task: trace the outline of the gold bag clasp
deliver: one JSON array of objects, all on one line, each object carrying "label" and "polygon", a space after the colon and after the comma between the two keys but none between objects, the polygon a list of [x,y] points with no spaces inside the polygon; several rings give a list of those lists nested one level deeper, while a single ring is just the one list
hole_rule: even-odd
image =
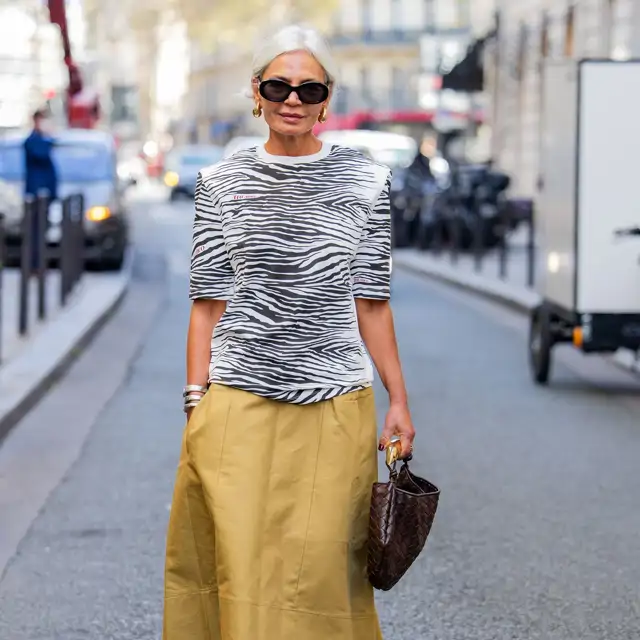
[{"label": "gold bag clasp", "polygon": [[391,437],[386,449],[386,464],[390,471],[394,470],[396,462],[400,458],[401,450],[401,440],[400,436],[395,435]]}]

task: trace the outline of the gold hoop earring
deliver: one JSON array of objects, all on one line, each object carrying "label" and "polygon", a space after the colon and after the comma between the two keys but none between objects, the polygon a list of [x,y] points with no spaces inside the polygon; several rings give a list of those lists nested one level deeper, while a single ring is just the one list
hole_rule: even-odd
[{"label": "gold hoop earring", "polygon": [[262,114],[262,108],[260,104],[256,102],[256,105],[253,110],[252,113],[255,118],[260,118]]},{"label": "gold hoop earring", "polygon": [[318,122],[322,123],[326,122],[327,118],[327,109],[326,107],[322,107],[322,109],[318,117]]}]

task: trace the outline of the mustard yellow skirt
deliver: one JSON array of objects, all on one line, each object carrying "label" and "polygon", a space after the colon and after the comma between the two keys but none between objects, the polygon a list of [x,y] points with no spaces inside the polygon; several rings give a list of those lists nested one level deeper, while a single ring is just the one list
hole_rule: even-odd
[{"label": "mustard yellow skirt", "polygon": [[370,388],[311,405],[294,405],[273,401],[235,389],[214,384],[195,410],[184,434],[168,532],[165,578],[164,640],[382,640],[372,590],[366,576],[366,547],[371,488],[377,477],[377,432],[373,392]]}]

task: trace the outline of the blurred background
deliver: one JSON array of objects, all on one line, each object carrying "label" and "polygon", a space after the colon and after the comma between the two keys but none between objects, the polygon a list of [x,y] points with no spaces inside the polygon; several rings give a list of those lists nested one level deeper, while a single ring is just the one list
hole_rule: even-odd
[{"label": "blurred background", "polygon": [[531,198],[535,192],[541,131],[542,74],[547,61],[565,57],[588,56],[623,59],[637,55],[640,48],[640,6],[632,0],[586,0],[576,3],[557,3],[541,0],[515,3],[497,0],[307,0],[243,1],[163,0],[104,3],[93,0],[1,0],[0,9],[0,133],[30,126],[30,116],[35,109],[48,106],[58,127],[86,127],[107,130],[116,138],[121,162],[144,160],[147,175],[161,176],[170,149],[189,144],[226,145],[233,137],[265,135],[263,121],[252,118],[250,105],[242,94],[249,76],[252,48],[264,31],[295,20],[319,26],[328,39],[341,66],[340,89],[335,98],[324,130],[368,130],[396,132],[421,141],[426,134],[436,134],[441,151],[453,137],[457,139],[456,158],[472,162],[491,162],[509,173],[511,195]]},{"label": "blurred background", "polygon": [[205,2],[201,0],[156,0],[144,3],[123,0],[115,5],[89,0],[3,0],[0,5],[0,132],[30,125],[30,113],[46,104],[60,126],[89,126],[111,131],[125,154],[143,151],[151,170],[173,146],[184,144],[225,144],[234,136],[263,134],[263,122],[251,118],[251,108],[241,93],[246,87],[253,45],[263,32],[284,23],[303,20],[320,28],[328,39],[341,66],[340,90],[335,97],[325,129],[360,129],[392,131],[420,139],[428,132],[465,134],[467,158],[476,161],[492,160],[510,169],[518,195],[532,195],[537,175],[541,75],[546,59],[587,55],[622,59],[635,56],[640,46],[640,8],[631,0],[593,0],[576,3],[528,2],[517,3],[495,0],[297,0]]},{"label": "blurred background", "polygon": [[[525,19],[528,34],[539,30],[541,8],[515,15],[519,10],[503,10],[504,25],[498,34],[497,7],[491,0],[330,0],[321,3],[303,0],[224,2],[213,3],[196,0],[160,0],[144,3],[124,0],[116,5],[89,0],[13,0],[0,3],[0,131],[29,126],[32,111],[48,105],[59,127],[93,127],[109,130],[117,139],[124,155],[142,151],[152,173],[172,146],[184,144],[224,144],[235,136],[265,133],[241,93],[246,87],[253,45],[260,34],[283,23],[302,20],[323,29],[342,67],[340,90],[334,100],[326,129],[367,129],[392,131],[420,138],[426,132],[460,130],[479,143],[478,159],[491,153],[493,112],[491,103],[515,92],[515,84],[529,85],[531,78],[515,78],[515,66],[506,62],[521,45],[518,25]],[[501,68],[495,53],[498,40],[507,52]],[[560,36],[563,17],[558,15],[552,31]],[[530,38],[528,57],[540,55]],[[508,82],[499,89],[496,74],[504,76]],[[452,73],[450,89],[443,78]],[[75,73],[70,83],[69,68]],[[520,104],[523,113],[530,107]]]},{"label": "blurred background", "polygon": [[[443,495],[429,547],[395,590],[378,598],[385,637],[401,640],[637,640],[640,616],[640,473],[640,220],[637,204],[637,150],[640,138],[640,0],[0,0],[0,640],[114,638],[156,638],[160,635],[164,538],[184,418],[181,409],[195,182],[199,170],[242,148],[262,143],[268,131],[247,97],[254,44],[287,22],[307,22],[323,31],[340,65],[339,88],[317,133],[323,140],[348,145],[392,167],[393,313],[416,428],[415,470],[442,487]],[[25,141],[32,137],[36,109],[49,116],[38,140],[53,136],[52,161],[58,169],[57,194],[25,189]],[[387,395],[376,380],[379,424],[383,422]]]}]

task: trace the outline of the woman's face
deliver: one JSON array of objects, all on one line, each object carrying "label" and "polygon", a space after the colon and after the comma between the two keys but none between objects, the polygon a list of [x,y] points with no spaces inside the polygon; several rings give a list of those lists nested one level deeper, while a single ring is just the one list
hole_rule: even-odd
[{"label": "woman's face", "polygon": [[[307,133],[314,127],[323,108],[328,106],[331,95],[325,100],[318,104],[304,104],[295,91],[291,92],[284,102],[272,102],[260,95],[258,83],[254,82],[254,98],[262,106],[264,117],[270,129],[283,135],[299,135]],[[326,84],[326,75],[321,65],[312,55],[305,51],[298,51],[284,54],[274,59],[264,72],[261,80],[279,80],[294,86],[309,82],[317,82]]]}]

